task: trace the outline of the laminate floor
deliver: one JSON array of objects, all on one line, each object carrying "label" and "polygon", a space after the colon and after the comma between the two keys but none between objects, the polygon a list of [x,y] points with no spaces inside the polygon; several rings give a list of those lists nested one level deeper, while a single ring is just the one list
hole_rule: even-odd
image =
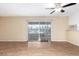
[{"label": "laminate floor", "polygon": [[79,56],[79,46],[74,45],[67,42],[53,42],[49,43],[41,42],[42,43],[36,42],[33,43],[29,42],[31,43],[23,42],[0,42],[0,55],[3,56]]}]

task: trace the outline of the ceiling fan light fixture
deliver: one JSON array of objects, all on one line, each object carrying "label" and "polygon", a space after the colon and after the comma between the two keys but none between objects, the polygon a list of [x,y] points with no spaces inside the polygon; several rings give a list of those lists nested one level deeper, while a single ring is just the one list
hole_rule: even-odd
[{"label": "ceiling fan light fixture", "polygon": [[58,12],[63,8],[58,8],[54,10],[58,11],[56,12]]},{"label": "ceiling fan light fixture", "polygon": [[66,11],[62,9],[60,11],[63,13]]}]

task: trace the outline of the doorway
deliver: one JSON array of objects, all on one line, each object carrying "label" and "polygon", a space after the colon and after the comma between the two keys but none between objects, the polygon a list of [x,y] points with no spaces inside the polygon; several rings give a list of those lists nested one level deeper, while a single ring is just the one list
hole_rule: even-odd
[{"label": "doorway", "polygon": [[31,42],[50,42],[51,40],[51,22],[28,22],[28,41]]}]

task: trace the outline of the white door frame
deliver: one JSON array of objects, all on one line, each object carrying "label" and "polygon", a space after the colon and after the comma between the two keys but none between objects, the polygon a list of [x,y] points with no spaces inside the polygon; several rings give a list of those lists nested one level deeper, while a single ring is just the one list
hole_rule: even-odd
[{"label": "white door frame", "polygon": [[[28,18],[27,21],[27,42],[28,40],[28,23],[31,22],[51,22],[51,42],[53,38],[53,19],[51,18]],[[40,41],[39,39],[38,43]]]}]

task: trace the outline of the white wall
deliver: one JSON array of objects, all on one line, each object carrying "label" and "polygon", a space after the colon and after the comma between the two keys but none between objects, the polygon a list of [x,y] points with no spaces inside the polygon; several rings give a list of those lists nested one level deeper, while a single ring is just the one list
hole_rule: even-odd
[{"label": "white wall", "polygon": [[71,7],[73,8],[69,10],[71,10],[71,12],[69,16],[70,20],[69,18],[69,25],[78,24],[79,24],[79,4],[76,5]]},{"label": "white wall", "polygon": [[72,25],[79,24],[79,11],[77,11],[77,12],[73,14],[73,15],[69,17],[69,25]]},{"label": "white wall", "polygon": [[[79,46],[79,31],[75,31],[77,30],[73,31],[68,31],[68,37],[67,41],[71,43]],[[72,15],[70,15],[69,20],[69,25],[74,25],[79,24],[79,7],[77,7],[74,11]]]}]

